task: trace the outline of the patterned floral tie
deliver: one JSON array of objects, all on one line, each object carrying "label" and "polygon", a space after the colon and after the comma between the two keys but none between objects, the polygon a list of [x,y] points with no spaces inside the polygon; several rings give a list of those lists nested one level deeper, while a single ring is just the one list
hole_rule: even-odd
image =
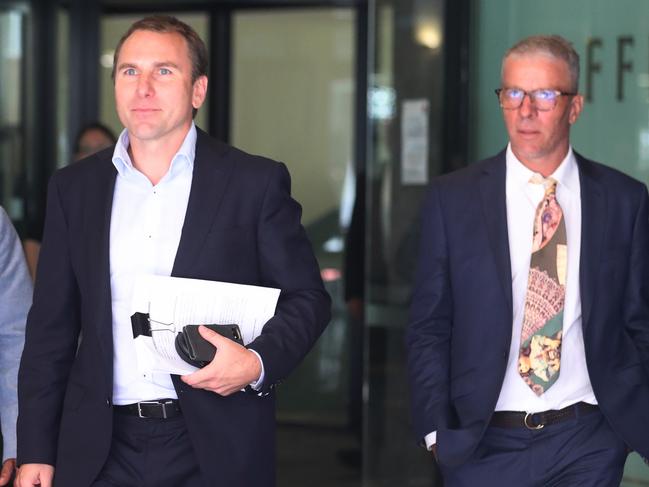
[{"label": "patterned floral tie", "polygon": [[534,222],[533,243],[519,354],[519,374],[532,390],[539,396],[555,383],[558,378],[560,369],[567,258],[567,241],[565,225],[561,208],[556,200],[556,191],[557,181],[551,178],[545,179],[537,174],[529,182],[545,185],[545,195],[537,208]]}]

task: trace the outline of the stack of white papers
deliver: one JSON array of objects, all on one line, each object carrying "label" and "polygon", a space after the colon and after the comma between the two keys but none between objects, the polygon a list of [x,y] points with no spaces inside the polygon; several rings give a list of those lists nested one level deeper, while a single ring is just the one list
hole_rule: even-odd
[{"label": "stack of white papers", "polygon": [[134,288],[131,315],[137,312],[148,313],[151,321],[152,336],[139,336],[134,338],[139,372],[145,374],[156,372],[179,374],[188,374],[198,369],[180,358],[175,349],[174,341],[178,332],[182,331],[183,326],[190,324],[237,324],[240,328],[244,344],[248,344],[260,334],[265,323],[274,316],[277,303],[280,293],[279,289],[214,281],[147,275],[137,276]]}]

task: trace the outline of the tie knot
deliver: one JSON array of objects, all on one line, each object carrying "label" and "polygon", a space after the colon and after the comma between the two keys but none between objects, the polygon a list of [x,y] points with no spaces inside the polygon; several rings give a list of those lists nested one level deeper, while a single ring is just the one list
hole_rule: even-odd
[{"label": "tie knot", "polygon": [[544,186],[546,194],[551,194],[556,192],[557,180],[551,177],[546,178],[542,176],[542,175],[538,173],[534,173],[530,179],[530,183],[535,184],[539,184]]}]

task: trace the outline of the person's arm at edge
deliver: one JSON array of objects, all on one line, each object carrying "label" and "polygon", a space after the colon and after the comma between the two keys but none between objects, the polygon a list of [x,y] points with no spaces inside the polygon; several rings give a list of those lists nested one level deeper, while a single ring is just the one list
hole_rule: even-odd
[{"label": "person's arm at edge", "polygon": [[13,472],[16,454],[16,424],[18,412],[17,383],[18,366],[24,343],[25,326],[26,318],[32,298],[32,285],[18,237],[9,218],[1,207],[0,209],[0,301],[3,306],[3,311],[0,315],[0,372],[0,418],[3,441],[3,466],[0,475],[0,485],[7,485]]},{"label": "person's arm at edge", "polygon": [[419,258],[410,313],[410,319],[406,334],[408,375],[410,383],[412,415],[416,438],[436,455],[437,431],[447,426],[449,413],[448,379],[450,347],[450,338],[452,322],[452,298],[449,278],[447,239],[440,199],[439,188],[432,186],[422,206],[422,228]]}]

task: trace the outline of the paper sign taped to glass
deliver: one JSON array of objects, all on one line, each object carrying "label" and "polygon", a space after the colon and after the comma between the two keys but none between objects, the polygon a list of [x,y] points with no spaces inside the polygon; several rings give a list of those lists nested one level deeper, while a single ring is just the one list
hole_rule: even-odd
[{"label": "paper sign taped to glass", "polygon": [[139,275],[135,281],[130,315],[132,322],[135,349],[139,374],[146,375],[153,373],[169,373],[182,375],[194,372],[198,368],[184,361],[176,350],[176,338],[186,325],[214,324],[237,325],[237,330],[244,345],[253,341],[261,332],[266,322],[274,316],[280,293],[279,289],[214,281],[147,275]]}]

